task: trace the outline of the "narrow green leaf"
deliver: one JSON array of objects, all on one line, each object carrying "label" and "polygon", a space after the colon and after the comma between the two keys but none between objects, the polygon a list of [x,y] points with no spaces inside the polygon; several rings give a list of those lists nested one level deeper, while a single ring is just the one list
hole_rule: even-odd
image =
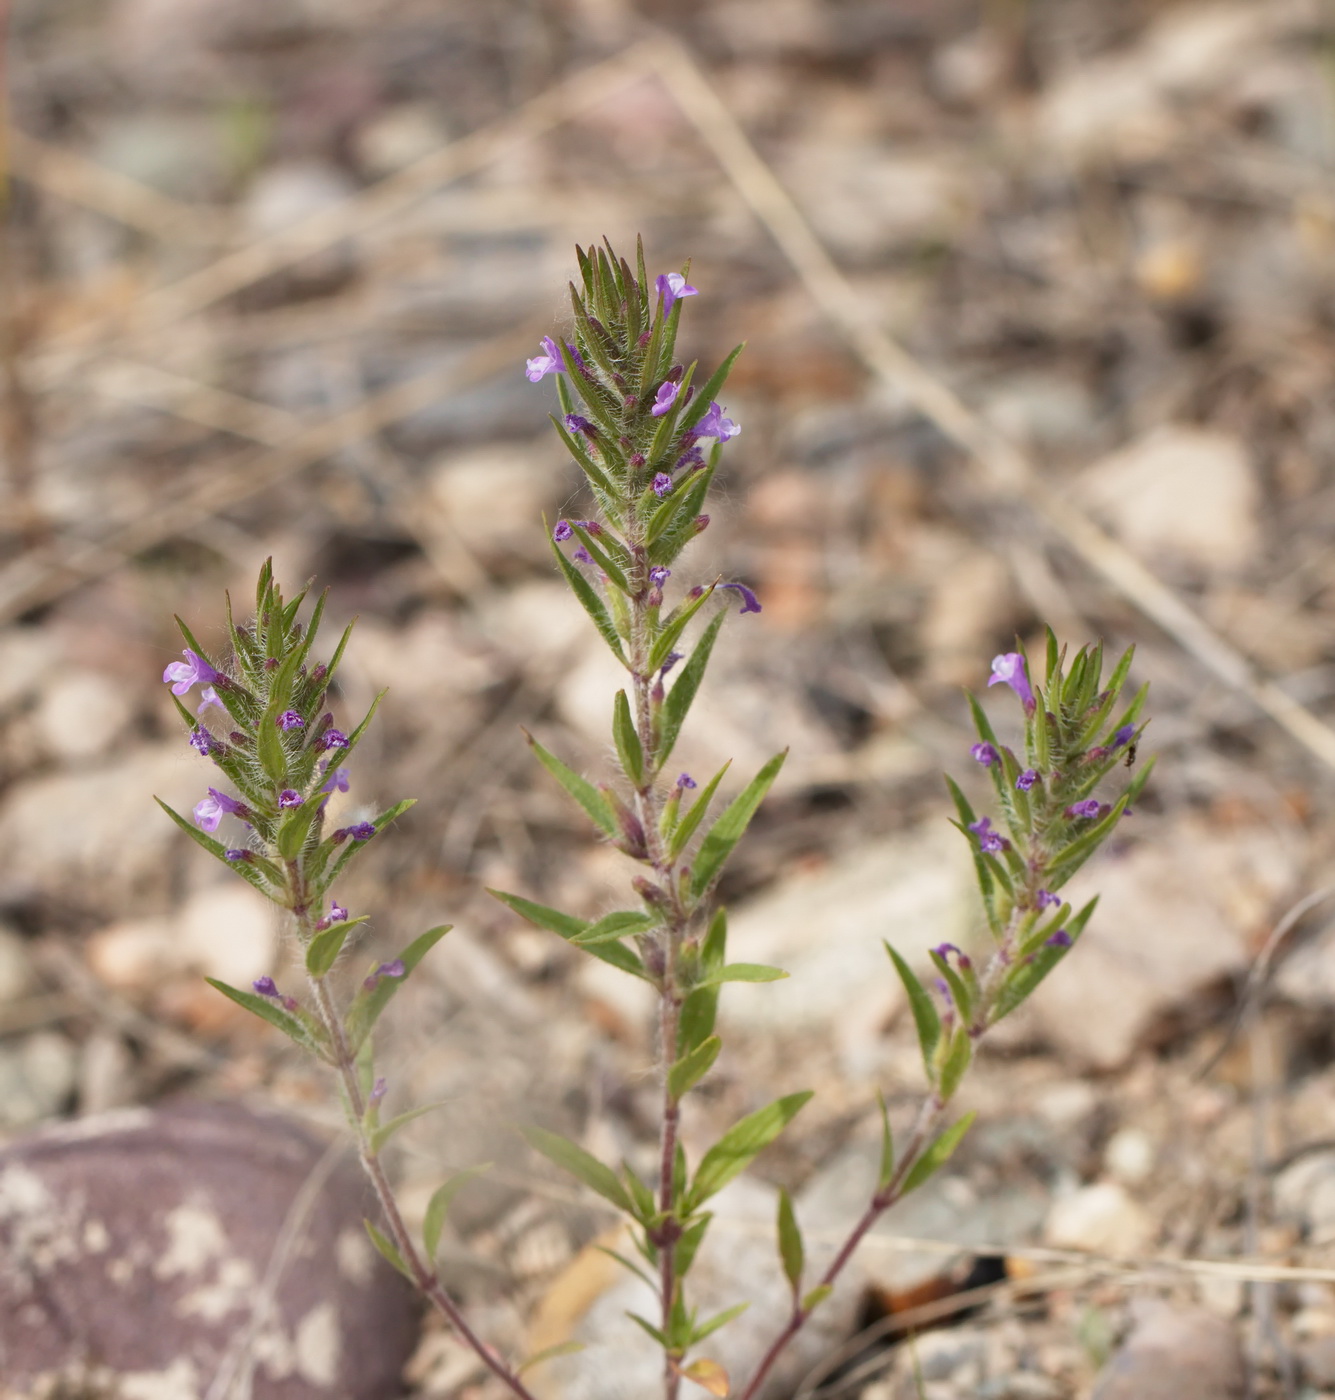
[{"label": "narrow green leaf", "polygon": [[669,845],[669,855],[674,861],[687,846],[692,836],[707,813],[710,804],[723,778],[731,766],[731,760],[727,761],[701,791],[674,828]]},{"label": "narrow green leaf", "polygon": [[441,925],[425,932],[412,941],[399,955],[405,969],[403,977],[379,977],[370,991],[363,986],[357,993],[348,1009],[345,1025],[350,1047],[354,1055],[358,1052],[379,1016],[430,949],[450,931],[451,925]]},{"label": "narrow green leaf", "polygon": [[565,1137],[535,1126],[524,1126],[521,1132],[530,1145],[556,1164],[575,1176],[604,1198],[628,1214],[634,1214],[634,1204],[626,1188],[614,1172],[582,1148]]},{"label": "narrow green leaf", "polygon": [[679,733],[701,683],[713,648],[727,614],[725,610],[721,610],[710,620],[663,702],[661,713],[661,729],[658,747],[658,762],[660,766],[666,762],[676,743]]},{"label": "narrow green leaf", "polygon": [[744,833],[761,802],[778,775],[787,755],[786,749],[768,762],[748,786],[723,812],[705,836],[692,869],[691,889],[693,897],[700,898],[711,885],[728,857]]},{"label": "narrow green leaf", "polygon": [[686,627],[713,594],[714,586],[710,585],[697,596],[689,599],[674,610],[664,624],[652,647],[647,668],[649,672],[657,671],[666,661]]},{"label": "narrow green leaf", "polygon": [[607,943],[634,934],[641,934],[659,926],[662,921],[660,914],[639,911],[616,911],[605,916],[569,940],[574,944],[583,947]]},{"label": "narrow green leaf", "polygon": [[310,1027],[296,1015],[287,1011],[273,999],[235,988],[215,978],[207,977],[206,982],[234,1002],[274,1026],[303,1048],[323,1059],[328,1059],[324,1046],[318,1042]]},{"label": "narrow green leaf", "polygon": [[596,536],[577,522],[569,521],[574,533],[595,563],[621,593],[628,595],[633,591],[624,571],[622,563],[614,556],[614,552],[626,553],[616,545],[612,536],[604,532]]},{"label": "narrow green leaf", "polygon": [[605,834],[615,836],[620,833],[611,805],[595,786],[575,773],[534,739],[525,729],[525,737],[538,759],[583,809],[586,813]]},{"label": "narrow green leaf", "polygon": [[787,979],[789,974],[783,970],[759,964],[734,963],[710,972],[697,986],[708,987],[730,982],[764,983]]},{"label": "narrow green leaf", "polygon": [[638,789],[643,788],[645,778],[644,751],[631,714],[628,698],[624,690],[618,690],[614,703],[613,733],[616,746],[623,770],[633,785]]},{"label": "narrow green leaf", "polygon": [[682,431],[687,431],[694,427],[709,411],[710,402],[717,397],[738,357],[745,347],[745,342],[735,347],[706,382],[680,419],[680,427]]},{"label": "narrow green leaf", "polygon": [[966,1028],[960,1027],[950,1041],[940,1067],[938,1082],[938,1092],[943,1100],[949,1100],[956,1091],[972,1060],[973,1041]]},{"label": "narrow green leaf", "polygon": [[650,976],[641,960],[634,950],[619,942],[609,942],[594,946],[585,947],[583,951],[627,973],[652,983],[654,979]]},{"label": "narrow green leaf", "polygon": [[438,1101],[416,1107],[401,1114],[375,1129],[371,1134],[369,1139],[371,1155],[377,1155],[393,1135],[408,1123],[428,1113],[446,1106],[443,1101]]},{"label": "narrow green leaf", "polygon": [[[749,1301],[745,1301],[729,1308],[700,1325],[692,1329],[691,1344],[697,1344],[739,1316],[750,1307]],[[688,1367],[683,1374],[687,1374],[692,1370],[706,1364],[702,1361],[697,1361],[692,1367]],[[728,1393],[726,1389],[718,1393],[724,1396]],[[707,1363],[714,1366],[718,1363]],[[693,1375],[691,1379],[698,1379]]]},{"label": "narrow green leaf", "polygon": [[266,711],[259,719],[257,730],[257,753],[264,771],[273,782],[278,783],[287,778],[288,756],[281,739],[281,734],[275,722],[277,712]]},{"label": "narrow green leaf", "polygon": [[280,855],[286,860],[294,860],[302,849],[310,835],[311,829],[319,814],[320,804],[315,795],[311,795],[299,806],[280,815],[281,821],[277,836],[277,844]]},{"label": "narrow green leaf", "polygon": [[907,1175],[900,1193],[901,1199],[920,1186],[948,1160],[976,1117],[976,1113],[971,1111],[942,1133],[921,1155]]},{"label": "narrow green leaf", "polygon": [[575,595],[618,660],[629,669],[621,639],[603,601],[575,564],[568,560],[557,544],[552,541],[552,548],[562,572]]},{"label": "narrow green leaf", "polygon": [[794,1214],[791,1199],[786,1189],[780,1188],[778,1201],[777,1220],[778,1246],[784,1273],[795,1294],[799,1292],[805,1263],[804,1248],[801,1233]]},{"label": "narrow green leaf", "polygon": [[321,977],[327,974],[333,966],[343,947],[348,935],[355,927],[368,921],[369,916],[360,916],[354,919],[335,923],[315,935],[307,946],[305,956],[306,967],[313,977]]},{"label": "narrow green leaf", "polygon": [[647,1272],[625,1256],[605,1246],[594,1244],[593,1248],[616,1261],[643,1281],[652,1289],[656,1289],[659,1285],[655,1280],[651,1279]]},{"label": "narrow green leaf", "polygon": [[640,1223],[644,1224],[651,1220],[656,1213],[656,1203],[652,1192],[630,1165],[623,1160],[621,1175],[633,1202],[635,1217]]},{"label": "narrow green leaf", "polygon": [[786,1096],[744,1118],[726,1133],[703,1157],[689,1191],[689,1209],[693,1210],[718,1191],[748,1166],[755,1156],[773,1141],[813,1095],[810,1090]]},{"label": "narrow green leaf", "polygon": [[541,1363],[561,1356],[575,1354],[585,1350],[585,1343],[573,1339],[544,1348],[525,1358],[515,1369],[515,1375],[520,1376],[533,1367]]},{"label": "narrow green leaf", "polygon": [[625,1315],[639,1326],[661,1347],[666,1350],[668,1346],[668,1341],[660,1330],[641,1316],[635,1313],[627,1311]]},{"label": "narrow green leaf", "polygon": [[569,940],[586,931],[591,925],[586,921],[515,895],[487,887],[487,892],[526,919],[538,926],[552,931]]},{"label": "narrow green leaf", "polygon": [[261,862],[258,857],[254,862],[228,862],[224,845],[205,833],[159,798],[153,798],[162,809],[189,838],[233,872],[251,884],[268,898],[273,899],[274,891],[264,877],[265,869],[278,873],[267,861]]},{"label": "narrow green leaf", "polygon": [[381,1232],[371,1220],[364,1219],[365,1228],[375,1248],[392,1266],[412,1282],[416,1283],[412,1274],[395,1244]]},{"label": "narrow green leaf", "polygon": [[882,1143],[877,1186],[878,1191],[887,1186],[893,1175],[895,1163],[893,1139],[888,1111],[883,1094],[878,1089],[877,1096],[882,1118]]},{"label": "narrow green leaf", "polygon": [[803,1314],[809,1314],[832,1294],[833,1290],[832,1285],[822,1284],[811,1290],[802,1298],[800,1306]]},{"label": "narrow green leaf", "polygon": [[711,1035],[687,1054],[672,1065],[668,1074],[668,1092],[673,1100],[679,1100],[705,1076],[714,1064],[722,1047],[722,1040],[716,1035]]},{"label": "narrow green leaf", "polygon": [[688,1274],[713,1217],[712,1213],[704,1212],[685,1227],[675,1247],[674,1258],[678,1279],[684,1278]]},{"label": "narrow green leaf", "polygon": [[930,1079],[932,1059],[941,1031],[940,1017],[929,995],[905,961],[887,941],[883,943],[906,992],[916,1027],[925,1066]]}]

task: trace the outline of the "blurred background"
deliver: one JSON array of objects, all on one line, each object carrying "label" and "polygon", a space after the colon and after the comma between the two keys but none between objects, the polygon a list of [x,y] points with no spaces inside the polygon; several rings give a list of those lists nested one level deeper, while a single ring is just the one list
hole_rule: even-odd
[{"label": "blurred background", "polygon": [[[445,1172],[488,1159],[499,1165],[459,1201],[444,1268],[504,1346],[591,1343],[540,1379],[550,1396],[640,1396],[625,1286],[595,1249],[614,1222],[518,1146],[511,1122],[543,1121],[611,1159],[652,1157],[655,1113],[648,1008],[630,987],[488,899],[486,884],[594,915],[625,901],[626,861],[597,843],[528,756],[520,724],[590,775],[607,772],[612,674],[553,567],[541,519],[584,509],[547,420],[555,394],[525,381],[522,362],[565,318],[575,242],[644,240],[651,274],[692,264],[681,346],[708,366],[747,340],[723,402],[744,431],[727,449],[713,522],[678,574],[744,579],[765,611],[730,619],[681,757],[697,774],[732,756],[743,775],[785,745],[792,757],[725,881],[738,956],[788,967],[790,983],[734,991],[723,1058],[686,1129],[697,1152],[736,1115],[799,1086],[821,1093],[750,1186],[720,1200],[719,1249],[700,1265],[706,1299],[758,1298],[716,1351],[739,1374],[776,1305],[771,1182],[791,1188],[816,1249],[861,1208],[879,1141],[878,1087],[903,1122],[921,1087],[911,1028],[881,951],[978,937],[966,847],[947,824],[942,769],[980,790],[961,687],[983,688],[991,656],[1050,622],[1064,641],[1135,645],[1161,768],[1118,846],[1081,880],[1105,899],[1085,944],[991,1047],[963,1096],[981,1119],[947,1174],[887,1222],[775,1394],[1125,1400],[1165,1375],[1174,1396],[1335,1394],[1334,924],[1329,903],[1335,698],[1335,181],[1335,10],[1322,0],[488,0],[18,0],[9,19],[6,213],[0,308],[0,1130],[17,1145],[39,1124],[176,1100],[237,1101],[336,1128],[332,1083],[204,985],[202,972],[238,983],[288,967],[267,907],[184,841],[150,799],[190,808],[209,782],[159,679],[180,650],[172,612],[221,650],[224,589],[242,606],[266,556],[289,586],[329,587],[333,621],[359,617],[336,711],[347,722],[390,687],[343,803],[360,816],[409,794],[420,802],[347,881],[344,903],[372,915],[369,957],[444,919],[457,926],[403,998],[384,1053],[393,1106],[446,1101],[405,1135],[393,1167],[415,1212]],[[429,1321],[405,1372],[413,1395],[492,1397],[474,1361]],[[985,696],[1002,736],[1017,733],[1012,697]]]}]

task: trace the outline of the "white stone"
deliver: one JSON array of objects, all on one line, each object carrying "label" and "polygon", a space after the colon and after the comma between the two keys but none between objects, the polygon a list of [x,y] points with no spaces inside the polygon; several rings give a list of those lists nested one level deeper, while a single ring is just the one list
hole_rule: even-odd
[{"label": "white stone", "polygon": [[211,886],[189,898],[174,921],[180,961],[185,965],[235,986],[248,987],[251,981],[271,971],[277,944],[276,917],[272,905],[250,886],[236,882]]},{"label": "white stone", "polygon": [[86,670],[63,671],[58,681],[45,691],[35,713],[35,729],[43,745],[50,754],[65,761],[87,759],[106,752],[133,719],[134,707],[128,691],[100,673]]},{"label": "white stone", "polygon": [[1104,1150],[1104,1165],[1109,1174],[1122,1183],[1132,1186],[1145,1182],[1152,1174],[1156,1159],[1154,1143],[1147,1133],[1137,1128],[1127,1127],[1116,1131],[1109,1140]]},{"label": "white stone", "polygon": [[1131,1258],[1144,1252],[1153,1239],[1154,1226],[1149,1214],[1129,1196],[1123,1187],[1114,1182],[1105,1181],[1082,1187],[1054,1202],[1046,1221],[1043,1233],[1044,1242],[1051,1247],[1091,1252],[1118,1258]]}]

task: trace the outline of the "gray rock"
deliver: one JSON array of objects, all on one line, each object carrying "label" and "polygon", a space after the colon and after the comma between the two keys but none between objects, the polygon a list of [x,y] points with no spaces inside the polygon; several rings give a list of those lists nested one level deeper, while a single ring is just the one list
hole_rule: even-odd
[{"label": "gray rock", "polygon": [[0,1374],[22,1394],[84,1374],[87,1358],[96,1358],[100,1378],[120,1385],[125,1393],[202,1400],[220,1375],[251,1372],[252,1400],[386,1400],[401,1393],[399,1377],[417,1331],[410,1289],[369,1246],[360,1221],[369,1208],[362,1178],[346,1164],[335,1167],[281,1258],[275,1255],[305,1183],[325,1167],[323,1146],[289,1121],[223,1104],[181,1104],[157,1111],[130,1109],[62,1125],[11,1144],[0,1156]]},{"label": "gray rock", "polygon": [[1180,1306],[1149,1299],[1135,1302],[1132,1307],[1136,1320],[1131,1334],[1103,1370],[1091,1400],[1228,1400],[1243,1393],[1245,1380],[1244,1361],[1238,1333],[1232,1324],[1201,1308]]}]

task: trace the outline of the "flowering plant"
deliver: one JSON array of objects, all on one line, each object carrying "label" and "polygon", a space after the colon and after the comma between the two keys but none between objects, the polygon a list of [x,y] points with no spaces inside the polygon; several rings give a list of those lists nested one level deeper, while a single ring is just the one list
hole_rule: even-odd
[{"label": "flowering plant", "polygon": [[[733,1393],[723,1366],[697,1349],[746,1304],[702,1320],[688,1302],[685,1281],[712,1221],[707,1202],[775,1140],[811,1097],[791,1092],[740,1119],[692,1164],[679,1138],[682,1100],[709,1074],[724,1047],[714,1024],[723,985],[781,979],[780,969],[727,961],[727,917],[713,899],[721,873],[785,761],[778,753],[719,811],[727,764],[701,784],[670,761],[726,619],[721,600],[740,599],[742,614],[762,611],[754,591],[738,580],[672,584],[683,550],[710,522],[704,510],[723,445],[741,431],[717,400],[740,347],[696,390],[696,365],[677,362],[676,341],[689,269],[648,279],[641,246],[634,267],[608,249],[579,250],[570,339],[546,337],[525,371],[534,384],[554,374],[560,411],[553,420],[595,503],[591,519],[559,519],[550,533],[556,565],[628,679],[612,700],[612,734],[618,769],[612,782],[592,783],[529,735],[532,752],[603,836],[641,868],[630,881],[635,906],[588,919],[513,893],[491,891],[513,911],[655,990],[661,1101],[657,1174],[645,1181],[630,1165],[607,1166],[576,1143],[534,1126],[527,1140],[626,1215],[640,1260],[620,1259],[658,1295],[658,1316],[634,1319],[662,1351],[665,1400],[688,1378],[717,1395]],[[433,1264],[448,1203],[467,1174],[450,1179],[431,1198],[420,1250],[405,1225],[379,1159],[386,1140],[414,1111],[381,1124],[370,1031],[402,982],[447,929],[428,930],[391,961],[375,963],[346,1001],[337,998],[330,977],[362,922],[328,896],[345,864],[411,803],[325,834],[324,813],[330,794],[350,787],[345,767],[372,715],[344,735],[323,704],[349,635],[345,632],[328,665],[308,665],[325,599],[303,629],[296,617],[304,595],[285,603],[267,564],[260,575],[255,622],[238,628],[227,614],[233,657],[229,670],[212,663],[183,623],[186,656],[164,672],[195,747],[232,782],[238,798],[211,786],[190,820],[167,809],[193,839],[290,914],[307,973],[308,1001],[261,977],[249,991],[213,984],[335,1069],[364,1164],[383,1205],[384,1227],[366,1223],[377,1248],[429,1298],[512,1394],[531,1400],[521,1372],[483,1344],[440,1282]],[[1078,941],[1096,901],[1075,910],[1058,893],[1125,817],[1153,766],[1147,763],[1111,801],[1099,795],[1119,764],[1135,763],[1145,689],[1124,701],[1131,651],[1105,677],[1101,644],[1067,656],[1049,631],[1044,682],[1036,686],[1023,649],[994,658],[990,684],[1006,683],[1019,699],[1024,736],[1018,753],[1001,742],[978,702],[969,697],[979,738],[970,753],[994,780],[995,811],[979,815],[951,779],[959,829],[970,843],[992,949],[982,959],[948,943],[930,951],[934,975],[924,984],[897,949],[885,945],[916,1024],[928,1090],[898,1151],[882,1099],[882,1160],[865,1209],[820,1278],[807,1280],[803,1242],[791,1200],[778,1193],[778,1254],[792,1294],[790,1313],[738,1395],[756,1397],[783,1350],[831,1291],[859,1242],[879,1217],[945,1164],[971,1120],[944,1121],[983,1035],[1027,998]],[[231,848],[213,836],[227,816],[246,825],[246,844]],[[181,700],[193,684],[205,686],[197,716]]]}]

